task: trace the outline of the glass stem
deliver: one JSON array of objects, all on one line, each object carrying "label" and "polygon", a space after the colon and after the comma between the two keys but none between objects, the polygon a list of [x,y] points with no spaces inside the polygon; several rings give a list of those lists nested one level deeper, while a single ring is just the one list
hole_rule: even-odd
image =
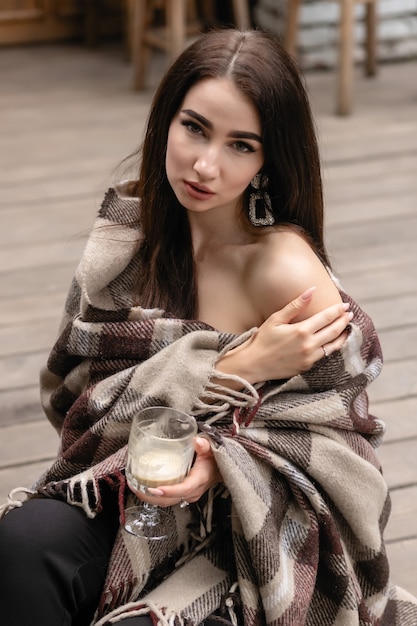
[{"label": "glass stem", "polygon": [[150,523],[150,522],[154,524],[158,523],[159,519],[159,510],[157,505],[146,502],[143,502],[142,507],[141,516],[145,523]]}]

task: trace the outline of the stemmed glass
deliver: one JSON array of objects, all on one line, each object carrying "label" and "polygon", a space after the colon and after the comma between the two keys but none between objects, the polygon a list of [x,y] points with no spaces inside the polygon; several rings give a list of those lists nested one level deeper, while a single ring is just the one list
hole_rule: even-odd
[{"label": "stemmed glass", "polygon": [[[133,418],[128,445],[128,456],[126,468],[126,477],[129,486],[135,490],[146,494],[148,488],[176,484],[183,481],[190,469],[194,454],[193,440],[198,431],[195,418],[183,412],[169,407],[157,406],[143,409]],[[172,533],[175,527],[173,516],[156,505],[144,502],[139,505],[126,509],[125,529],[130,533],[145,539],[164,539]]]}]

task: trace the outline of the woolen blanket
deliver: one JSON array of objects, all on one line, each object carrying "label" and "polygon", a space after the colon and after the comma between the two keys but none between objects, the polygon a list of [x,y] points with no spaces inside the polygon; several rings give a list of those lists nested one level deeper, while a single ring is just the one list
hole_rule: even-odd
[{"label": "woolen blanket", "polygon": [[[254,388],[242,379],[238,393],[221,384],[221,374],[214,369],[219,356],[244,341],[256,328],[239,337],[220,332],[196,320],[178,320],[162,310],[142,308],[133,295],[137,262],[139,202],[128,195],[128,186],[120,185],[107,192],[69,293],[60,332],[41,377],[42,402],[49,419],[62,436],[58,458],[32,489],[34,496],[58,497],[83,508],[90,518],[101,512],[103,491],[112,489],[118,494],[122,521],[125,508],[136,501],[126,485],[124,473],[131,417],[140,409],[152,405],[169,405],[196,415],[202,435],[209,438],[224,481],[189,509],[171,508],[178,531],[166,540],[148,543],[128,534],[121,525],[114,546],[102,597],[93,623],[97,626],[113,623],[128,615],[149,614],[157,626],[196,626],[217,609],[227,623],[243,626],[417,626],[417,600],[391,583],[382,533],[389,515],[389,495],[376,452],[384,431],[383,422],[368,413],[367,387],[381,371],[381,350],[372,321],[350,297],[341,292],[354,314],[350,334],[342,350],[318,362],[310,371],[285,381],[268,381]],[[11,502],[3,508],[3,514],[17,503]]]}]

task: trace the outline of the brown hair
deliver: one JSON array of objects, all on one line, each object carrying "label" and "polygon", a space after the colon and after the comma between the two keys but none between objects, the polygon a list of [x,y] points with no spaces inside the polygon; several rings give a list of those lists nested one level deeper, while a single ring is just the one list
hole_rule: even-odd
[{"label": "brown hair", "polygon": [[[141,162],[136,191],[141,200],[140,221],[143,237],[139,252],[143,270],[140,274],[138,286],[144,305],[162,307],[181,317],[194,317],[196,310],[196,291],[190,231],[185,210],[178,202],[168,182],[165,169],[165,156],[169,127],[189,89],[203,78],[228,78],[249,98],[259,112],[265,160],[263,171],[269,179],[268,188],[276,224],[293,224],[303,232],[323,262],[328,264],[323,238],[323,204],[320,162],[314,124],[307,95],[297,66],[275,38],[260,30],[219,29],[206,33],[186,49],[170,67],[156,92],[149,114],[144,142],[140,152]],[[243,202],[244,219],[249,230],[247,197]]]}]

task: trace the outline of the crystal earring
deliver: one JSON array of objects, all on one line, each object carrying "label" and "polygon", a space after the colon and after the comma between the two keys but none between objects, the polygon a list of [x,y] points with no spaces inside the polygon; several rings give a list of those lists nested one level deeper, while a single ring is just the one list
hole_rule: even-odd
[{"label": "crystal earring", "polygon": [[250,184],[252,189],[251,189],[249,197],[249,218],[252,225],[256,227],[263,226],[270,226],[274,224],[275,220],[273,215],[271,201],[268,192],[267,193],[268,180],[267,176],[259,174],[255,175]]}]

